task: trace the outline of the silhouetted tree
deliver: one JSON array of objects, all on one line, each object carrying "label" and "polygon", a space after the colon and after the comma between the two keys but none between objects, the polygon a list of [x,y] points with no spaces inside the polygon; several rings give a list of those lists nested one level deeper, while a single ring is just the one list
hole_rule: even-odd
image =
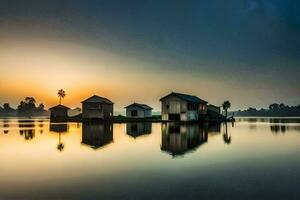
[{"label": "silhouetted tree", "polygon": [[62,97],[63,99],[66,95],[65,91],[62,89],[60,89],[57,94],[58,94],[59,100],[59,104],[61,104]]},{"label": "silhouetted tree", "polygon": [[35,99],[32,97],[26,97],[24,101],[21,101],[19,106],[18,107],[18,114],[20,115],[33,116],[36,111],[36,107],[35,103],[36,103]]},{"label": "silhouetted tree", "polygon": [[274,104],[269,105],[269,109],[263,109],[257,110],[254,108],[250,108],[241,112],[240,110],[234,113],[238,116],[259,116],[263,117],[265,116],[272,117],[276,116],[277,117],[296,117],[300,116],[300,105],[296,106],[289,106],[282,103],[278,104],[276,103],[272,103]]},{"label": "silhouetted tree", "polygon": [[228,101],[224,101],[222,105],[223,110],[225,110],[225,115],[227,119],[227,113],[229,112],[227,112],[230,107],[231,107],[231,103],[227,100]]},{"label": "silhouetted tree", "polygon": [[11,108],[9,103],[4,103],[3,106],[3,113],[7,115],[9,115],[14,114],[15,110],[16,109]]}]

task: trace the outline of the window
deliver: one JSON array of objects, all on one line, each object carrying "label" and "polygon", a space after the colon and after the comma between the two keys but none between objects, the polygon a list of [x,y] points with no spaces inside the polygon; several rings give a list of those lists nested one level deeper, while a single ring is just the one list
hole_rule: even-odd
[{"label": "window", "polygon": [[134,117],[136,117],[138,114],[137,110],[132,110],[131,112],[131,116]]},{"label": "window", "polygon": [[198,103],[188,102],[187,105],[187,109],[190,110],[198,110],[199,104]]},{"label": "window", "polygon": [[92,110],[100,110],[101,112],[102,108],[102,105],[98,103],[90,103],[89,105],[89,109]]},{"label": "window", "polygon": [[166,109],[169,109],[169,105],[166,105]]},{"label": "window", "polygon": [[204,112],[206,109],[206,108],[205,104],[201,104],[200,107],[200,111]]}]

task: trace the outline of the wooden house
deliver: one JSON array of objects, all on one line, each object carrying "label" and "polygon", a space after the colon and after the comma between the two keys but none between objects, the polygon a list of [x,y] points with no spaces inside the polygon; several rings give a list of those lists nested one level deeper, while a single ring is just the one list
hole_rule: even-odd
[{"label": "wooden house", "polygon": [[125,107],[126,111],[126,117],[133,118],[147,118],[152,116],[152,108],[149,106],[145,104],[134,103]]},{"label": "wooden house", "polygon": [[207,114],[207,101],[205,101],[195,96],[185,94],[177,93],[172,92],[168,95],[160,99],[161,103],[161,110],[162,120],[181,121],[190,121],[199,120],[199,119]]},{"label": "wooden house", "polygon": [[58,105],[53,107],[52,107],[48,110],[50,110],[50,118],[53,119],[64,119],[68,117],[68,110],[71,109],[63,105]]},{"label": "wooden house", "polygon": [[82,104],[82,118],[85,119],[93,119],[110,120],[113,116],[113,102],[106,98],[95,95],[81,102]]}]

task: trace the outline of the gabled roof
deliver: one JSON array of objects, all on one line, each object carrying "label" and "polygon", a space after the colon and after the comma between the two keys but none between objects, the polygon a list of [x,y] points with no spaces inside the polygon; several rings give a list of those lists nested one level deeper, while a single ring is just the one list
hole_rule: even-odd
[{"label": "gabled roof", "polygon": [[61,105],[57,105],[53,107],[49,108],[49,110],[56,109],[62,109],[69,110],[70,108],[60,104]]},{"label": "gabled roof", "polygon": [[183,100],[191,102],[200,103],[207,103],[207,101],[201,99],[196,96],[190,95],[179,93],[172,92],[171,94],[170,92],[170,94],[166,96],[161,98],[160,101],[161,101],[166,98],[170,96],[175,96]]},{"label": "gabled roof", "polygon": [[113,102],[106,98],[95,95],[92,96],[85,100],[80,103],[88,103],[99,102],[103,102],[109,104],[113,104]]},{"label": "gabled roof", "polygon": [[125,107],[126,108],[133,106],[136,106],[141,108],[145,110],[152,110],[153,108],[145,104],[133,103]]}]

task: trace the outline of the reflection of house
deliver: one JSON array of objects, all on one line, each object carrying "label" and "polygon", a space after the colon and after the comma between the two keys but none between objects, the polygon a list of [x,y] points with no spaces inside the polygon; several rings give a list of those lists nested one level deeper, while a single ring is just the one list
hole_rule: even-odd
[{"label": "reflection of house", "polygon": [[211,134],[220,134],[221,132],[221,126],[220,125],[222,124],[218,123],[214,123],[216,124],[210,124],[208,127],[208,132]]},{"label": "reflection of house", "polygon": [[108,144],[113,141],[113,125],[110,123],[89,123],[85,122],[87,123],[83,123],[82,128],[82,143],[87,145],[92,146],[92,148],[96,149],[105,145]]},{"label": "reflection of house", "polygon": [[147,134],[151,134],[152,130],[152,124],[151,122],[147,122],[143,123],[142,122],[138,123],[127,123],[126,126],[126,133],[131,136],[135,138],[136,137]]},{"label": "reflection of house", "polygon": [[55,106],[49,109],[51,113],[50,116],[51,119],[60,118],[64,118],[68,117],[68,110],[71,109],[63,105],[58,105],[56,106]]},{"label": "reflection of house", "polygon": [[207,105],[207,114],[210,120],[218,121],[222,121],[220,120],[224,119],[224,117],[221,113],[221,108],[218,106],[217,106],[210,104],[211,105]]},{"label": "reflection of house", "polygon": [[52,132],[63,133],[68,131],[68,124],[66,123],[50,123],[50,131]]},{"label": "reflection of house", "polygon": [[207,110],[206,108],[207,102],[195,96],[187,95],[186,94],[174,93],[173,92],[159,100],[162,102],[162,120],[173,120],[180,121],[178,120],[185,121],[198,120],[200,117],[207,114]]},{"label": "reflection of house", "polygon": [[91,97],[83,101],[82,102],[82,118],[85,119],[98,119],[107,120],[111,119],[112,116],[113,118],[113,102],[106,98],[94,95],[94,96]]},{"label": "reflection of house", "polygon": [[152,108],[149,106],[145,104],[134,103],[125,107],[126,109],[126,117],[135,118],[144,118],[151,117],[152,115]]},{"label": "reflection of house", "polygon": [[206,142],[207,142],[208,133],[206,129],[201,127],[197,124],[191,125],[183,125],[172,123],[163,123],[162,126],[162,139],[161,150],[171,153],[173,156],[185,154],[187,152],[198,147],[200,145]]}]

